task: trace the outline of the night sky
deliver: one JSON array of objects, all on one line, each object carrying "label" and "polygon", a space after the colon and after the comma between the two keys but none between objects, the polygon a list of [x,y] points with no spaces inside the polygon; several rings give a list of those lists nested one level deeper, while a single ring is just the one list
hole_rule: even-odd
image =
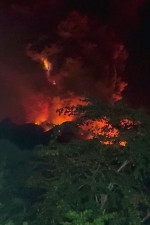
[{"label": "night sky", "polygon": [[[78,96],[87,95],[106,101],[111,102],[122,97],[135,106],[144,106],[150,109],[150,49],[150,2],[145,0],[65,0],[28,0],[24,1],[20,0],[2,0],[0,3],[0,29],[1,33],[0,38],[0,120],[8,117],[15,121],[21,123],[26,122],[27,114],[36,108],[40,101],[45,101],[46,98],[51,98],[58,97],[64,98],[72,93]],[[37,54],[46,56],[52,63],[53,67],[51,75],[57,82],[57,87],[49,86],[42,66],[37,58]]]}]

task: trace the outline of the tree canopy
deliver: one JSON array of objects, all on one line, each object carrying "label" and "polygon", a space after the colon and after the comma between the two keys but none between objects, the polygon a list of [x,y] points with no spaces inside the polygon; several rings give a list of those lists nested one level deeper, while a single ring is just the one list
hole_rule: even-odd
[{"label": "tree canopy", "polygon": [[[121,103],[117,103],[114,105],[109,105],[96,102],[89,105],[62,109],[60,113],[76,113],[78,119],[74,122],[79,126],[83,125],[88,120],[99,120],[105,117],[109,118],[109,122],[113,127],[119,131],[119,135],[114,137],[110,137],[113,144],[104,144],[105,139],[109,139],[104,135],[95,135],[91,140],[75,139],[65,143],[57,141],[57,131],[54,137],[46,147],[38,146],[31,151],[26,150],[20,151],[18,147],[6,140],[0,140],[0,221],[0,225],[94,225],[132,225],[149,224],[150,212],[150,190],[149,192],[150,183],[150,116],[140,109],[133,109]],[[132,125],[127,123],[122,126],[120,121],[125,120],[133,121]],[[126,145],[123,146],[118,144],[122,140],[126,141]],[[104,131],[109,128],[104,127]]]}]

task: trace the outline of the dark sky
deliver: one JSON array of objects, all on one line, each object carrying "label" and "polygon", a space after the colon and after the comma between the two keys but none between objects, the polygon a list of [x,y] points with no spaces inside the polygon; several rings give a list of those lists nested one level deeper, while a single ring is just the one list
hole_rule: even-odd
[{"label": "dark sky", "polygon": [[[123,93],[124,98],[138,106],[144,105],[150,109],[150,103],[149,99],[150,95],[150,42],[150,2],[145,0],[68,0],[28,0],[24,1],[20,0],[2,0],[0,3],[0,101],[0,120],[6,117],[10,117],[15,121],[23,121],[26,113],[25,107],[31,95],[35,96],[40,93],[49,97],[54,90],[50,90],[42,69],[41,64],[33,60],[27,56],[26,50],[29,43],[31,46],[31,51],[35,53],[43,53],[47,47],[55,46],[58,52],[54,54],[51,48],[48,54],[48,58],[52,60],[53,66],[52,75],[58,79],[59,86],[55,94],[63,96],[65,93],[73,92],[78,95],[87,94],[87,89],[91,95],[108,100],[114,95],[121,95],[120,86],[124,80],[128,85]],[[114,66],[117,73],[117,79],[114,74]],[[123,45],[122,54],[119,49]],[[71,34],[71,38],[65,35]],[[29,104],[33,103],[30,99]],[[98,92],[99,88],[102,91]]]},{"label": "dark sky", "polygon": [[125,75],[128,81],[128,84],[127,93],[134,103],[138,103],[140,105],[144,105],[150,109],[150,56],[150,3],[148,0],[141,8],[139,14],[139,22],[137,28],[133,29],[130,36],[129,37],[126,42],[128,47],[129,57],[126,69],[126,71]]}]

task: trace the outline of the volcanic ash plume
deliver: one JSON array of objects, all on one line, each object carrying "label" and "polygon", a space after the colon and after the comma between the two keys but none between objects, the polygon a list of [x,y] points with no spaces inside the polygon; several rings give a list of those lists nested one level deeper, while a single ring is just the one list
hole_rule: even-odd
[{"label": "volcanic ash plume", "polygon": [[57,42],[51,41],[41,52],[35,51],[36,47],[30,44],[27,49],[27,55],[37,62],[42,62],[46,71],[47,79],[51,84],[57,84],[55,88],[55,95],[61,97],[59,98],[69,97],[70,93],[76,96],[89,96],[101,99],[109,102],[115,100],[120,100],[122,97],[122,92],[127,84],[121,79],[121,77],[124,71],[125,65],[128,55],[124,45],[118,39],[113,31],[109,29],[106,25],[102,25],[96,22],[92,24],[92,21],[87,16],[76,11],[71,12],[67,18],[59,24],[56,31],[57,35]]},{"label": "volcanic ash plume", "polygon": [[[123,0],[101,1],[99,2],[102,7],[101,13],[95,14],[100,8],[95,9],[98,1],[89,1],[88,7],[85,2],[81,4],[80,1],[73,1],[68,7],[65,0],[34,0],[32,1],[15,1],[11,4],[6,3],[6,11],[2,9],[2,28],[3,34],[1,37],[2,45],[0,66],[1,70],[0,106],[1,110],[0,117],[1,120],[7,117],[18,123],[31,122],[40,124],[46,121],[58,124],[67,120],[72,120],[72,117],[60,119],[58,123],[58,113],[56,113],[57,108],[61,108],[68,104],[77,104],[78,100],[82,96],[91,97],[112,103],[121,99],[124,89],[127,84],[123,77],[128,54],[124,45],[122,38],[131,37],[129,32],[139,23],[138,18],[138,13],[141,6],[146,0]],[[22,56],[22,46],[26,47],[26,55],[32,59],[34,63],[26,57]],[[75,11],[69,12],[74,8],[82,8],[85,13]],[[101,15],[104,8],[105,18]],[[108,7],[102,6],[104,1]],[[90,17],[86,15],[86,11],[90,13]],[[31,40],[28,45],[27,40]],[[106,7],[109,11],[105,12]]]},{"label": "volcanic ash plume", "polygon": [[[122,98],[122,93],[127,84],[121,78],[125,68],[125,64],[128,56],[127,52],[122,42],[118,40],[114,32],[104,25],[97,23],[94,26],[87,16],[75,11],[71,12],[67,18],[58,25],[56,32],[57,38],[57,42],[54,41],[49,43],[49,46],[44,47],[41,51],[36,50],[36,45],[29,44],[26,53],[31,59],[39,63],[42,63],[45,75],[49,84],[48,96],[44,98],[40,96],[38,105],[30,109],[30,107],[26,107],[27,109],[28,121],[33,122],[37,124],[41,124],[46,121],[51,124],[60,124],[66,121],[70,121],[75,118],[72,116],[64,115],[58,116],[57,109],[65,107],[67,105],[72,106],[70,105],[85,104],[78,100],[82,97],[92,97],[109,102],[117,101]],[[41,114],[35,113],[40,111]]]}]

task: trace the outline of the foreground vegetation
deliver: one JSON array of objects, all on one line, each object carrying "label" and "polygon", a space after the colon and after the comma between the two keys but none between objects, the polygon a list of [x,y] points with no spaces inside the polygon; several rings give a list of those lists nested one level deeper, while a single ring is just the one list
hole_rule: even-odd
[{"label": "foreground vegetation", "polygon": [[[131,225],[150,224],[150,144],[150,118],[146,113],[141,110],[135,110],[119,103],[114,106],[110,106],[94,102],[91,106],[78,107],[76,111],[66,108],[71,113],[78,113],[82,115],[78,119],[77,123],[83,123],[87,118],[95,120],[107,116],[110,120],[111,124],[119,130],[119,135],[115,140],[113,145],[105,145],[100,142],[106,138],[103,136],[96,137],[92,140],[73,140],[68,143],[59,143],[57,140],[57,134],[47,147],[39,146],[32,150],[21,151],[18,147],[6,140],[0,140],[0,225]],[[141,121],[130,129],[128,127],[120,127],[120,121],[124,118],[134,121]],[[127,142],[126,146],[117,145],[121,139]]]}]

